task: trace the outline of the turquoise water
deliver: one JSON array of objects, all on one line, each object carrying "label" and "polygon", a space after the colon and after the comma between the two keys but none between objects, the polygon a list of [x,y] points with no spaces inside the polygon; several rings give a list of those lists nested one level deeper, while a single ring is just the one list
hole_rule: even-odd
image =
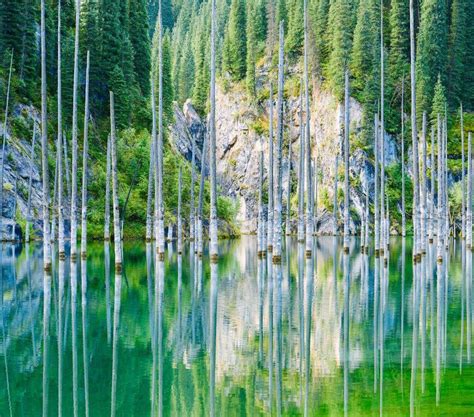
[{"label": "turquoise water", "polygon": [[345,416],[474,416],[474,361],[471,350],[474,323],[472,281],[472,253],[463,251],[460,241],[452,241],[444,263],[438,264],[431,250],[413,272],[410,240],[393,239],[387,267],[371,255],[361,255],[357,240],[353,240],[350,255],[343,255],[342,241],[330,237],[318,238],[316,255],[307,260],[295,240],[287,240],[281,267],[257,256],[256,238],[248,237],[221,243],[219,264],[212,267],[207,256],[196,258],[188,246],[181,257],[169,247],[164,262],[155,262],[153,247],[143,244],[125,243],[123,275],[114,274],[112,245],[90,244],[88,260],[76,263],[55,261],[51,277],[42,273],[41,246],[3,245],[1,263],[0,416],[31,416],[264,416]]}]

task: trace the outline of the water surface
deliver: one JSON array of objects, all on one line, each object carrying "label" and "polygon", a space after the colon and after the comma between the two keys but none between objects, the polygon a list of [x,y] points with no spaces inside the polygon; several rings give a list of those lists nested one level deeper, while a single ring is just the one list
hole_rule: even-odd
[{"label": "water surface", "polygon": [[0,416],[266,416],[373,416],[474,416],[474,365],[471,352],[473,323],[472,254],[464,251],[460,241],[453,241],[442,265],[436,263],[435,246],[413,269],[410,240],[393,239],[387,264],[361,252],[355,238],[349,255],[343,255],[342,241],[329,237],[315,239],[316,253],[309,260],[294,240],[287,240],[281,266],[272,265],[271,260],[257,258],[256,238],[221,242],[219,265],[211,265],[207,256],[199,259],[188,245],[182,257],[170,246],[163,262],[156,260],[152,245],[125,243],[123,275],[114,275],[112,245],[90,244],[88,260],[75,263],[55,259],[51,277],[42,272],[41,246],[4,245],[1,254],[1,283]]}]

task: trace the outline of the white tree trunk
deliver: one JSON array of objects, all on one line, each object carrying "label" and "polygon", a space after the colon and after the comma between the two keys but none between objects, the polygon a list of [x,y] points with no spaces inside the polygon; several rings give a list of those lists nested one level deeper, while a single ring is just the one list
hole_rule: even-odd
[{"label": "white tree trunk", "polygon": [[42,126],[41,130],[42,158],[42,169],[43,191],[42,205],[43,207],[43,261],[45,271],[51,271],[51,254],[49,206],[50,202],[49,177],[48,164],[48,149],[47,126],[47,112],[46,59],[46,38],[45,3],[43,0],[41,2],[41,120]]},{"label": "white tree trunk", "polygon": [[210,224],[209,228],[210,238],[210,242],[209,253],[212,261],[216,261],[218,256],[218,243],[217,239],[218,235],[217,216],[217,188],[216,165],[216,138],[215,115],[215,43],[216,21],[216,10],[215,0],[211,0],[211,69],[210,92],[210,169]]},{"label": "white tree trunk", "polygon": [[111,138],[109,134],[107,141],[107,155],[106,178],[105,201],[105,210],[104,231],[104,241],[110,241],[110,195],[111,173]]},{"label": "white tree trunk", "polygon": [[375,161],[374,196],[374,233],[375,253],[375,257],[379,257],[380,247],[380,227],[379,194],[379,137],[378,116],[377,112],[374,116],[374,149]]},{"label": "white tree trunk", "polygon": [[153,224],[153,211],[152,204],[153,196],[154,162],[154,147],[155,149],[153,133],[150,142],[150,153],[149,170],[148,177],[147,200],[146,223],[146,241],[149,242],[152,240]]},{"label": "white tree trunk", "polygon": [[182,170],[181,165],[179,169],[178,190],[178,202],[177,225],[177,248],[178,254],[182,254],[183,247],[182,236],[182,215],[181,211],[182,207]]},{"label": "white tree trunk", "polygon": [[203,225],[202,221],[203,213],[203,200],[205,179],[206,167],[206,158],[208,147],[208,136],[206,135],[204,140],[202,153],[201,164],[201,172],[200,185],[199,196],[198,209],[196,219],[196,228],[197,240],[196,251],[200,257],[203,253]]},{"label": "white tree trunk", "polygon": [[50,230],[51,230],[50,237],[52,246],[54,249],[54,244],[56,237],[56,225],[57,203],[57,194],[58,172],[58,162],[57,153],[59,148],[56,149],[55,168],[54,180],[53,191],[53,195],[51,211],[51,223]]},{"label": "white tree trunk", "polygon": [[468,147],[467,180],[468,178],[467,185],[466,210],[467,210],[466,229],[466,245],[467,249],[472,249],[472,173],[473,175],[472,166],[472,136],[470,131],[468,137]]},{"label": "white tree trunk", "polygon": [[[368,253],[369,247],[369,235],[370,231],[369,212],[369,192],[368,183],[367,185],[366,195],[365,208],[365,253],[369,254]],[[365,178],[368,178],[367,174]]]},{"label": "white tree trunk", "polygon": [[190,211],[189,216],[190,214],[189,229],[189,238],[190,242],[194,242],[195,238],[195,194],[194,190],[195,186],[195,142],[194,138],[190,135],[192,142],[192,149],[191,172],[191,178],[190,201]]},{"label": "white tree trunk", "polygon": [[402,237],[406,237],[406,219],[405,196],[405,128],[404,105],[405,82],[405,78],[403,76],[402,81],[402,87],[401,110],[401,157],[402,169],[401,173],[402,177],[402,195],[401,206],[402,228]]},{"label": "white tree trunk", "polygon": [[111,160],[112,182],[113,208],[114,241],[115,261],[115,267],[116,273],[120,273],[122,269],[122,261],[121,238],[120,221],[119,206],[118,189],[117,166],[117,157],[116,140],[115,121],[114,98],[113,92],[110,92],[110,111],[111,133],[110,131],[111,139]]},{"label": "white tree trunk", "polygon": [[71,175],[69,163],[68,147],[67,142],[67,136],[65,132],[64,131],[62,136],[63,140],[63,145],[64,167],[64,171],[65,171],[67,198],[70,200],[72,191],[71,190],[71,180],[70,175]]},{"label": "white tree trunk", "polygon": [[410,15],[410,66],[411,88],[411,119],[412,141],[413,163],[413,180],[414,185],[413,190],[413,218],[414,240],[413,254],[418,261],[420,252],[419,243],[420,223],[419,206],[420,198],[419,200],[418,157],[416,106],[416,86],[415,63],[415,32],[414,9],[413,4],[414,0],[410,0],[410,5],[409,9]]},{"label": "white tree trunk", "polygon": [[422,158],[421,165],[422,165],[421,170],[420,193],[421,204],[420,231],[420,253],[424,255],[426,252],[426,242],[427,220],[427,215],[426,217],[427,209],[426,186],[426,174],[427,152],[426,145],[427,123],[426,112],[423,112],[422,127],[422,140],[421,147],[422,153],[421,160]]},{"label": "white tree trunk", "polygon": [[385,199],[384,200],[385,192],[385,144],[384,103],[385,100],[384,85],[384,43],[383,6],[383,0],[380,3],[380,72],[381,76],[380,81],[380,154],[381,163],[380,182],[381,187],[380,210],[380,217],[382,224],[380,228],[380,254],[383,255],[387,237],[384,232],[385,230],[385,209],[384,205]]},{"label": "white tree trunk", "polygon": [[274,224],[273,231],[274,235],[273,244],[273,260],[276,264],[281,262],[282,239],[282,166],[282,153],[283,131],[283,101],[284,79],[284,32],[283,21],[280,22],[279,37],[279,53],[278,76],[278,87],[277,110],[278,117],[277,124],[277,140],[275,170],[277,177],[277,182],[275,190]]},{"label": "white tree trunk", "polygon": [[62,60],[61,37],[61,0],[58,0],[58,22],[57,35],[58,39],[57,74],[57,103],[58,109],[57,118],[57,152],[58,178],[57,206],[58,228],[58,243],[59,259],[64,261],[65,257],[64,226],[63,209],[63,163],[62,159],[63,155],[62,120]]},{"label": "white tree trunk", "polygon": [[338,162],[339,158],[338,154],[336,154],[335,159],[335,171],[334,182],[333,203],[333,208],[334,226],[333,235],[336,236],[338,235],[338,169],[339,171]]},{"label": "white tree trunk", "polygon": [[304,84],[305,92],[306,134],[306,196],[307,200],[306,211],[306,256],[311,256],[313,245],[313,229],[314,212],[313,189],[312,179],[311,156],[311,145],[310,120],[311,116],[310,111],[309,85],[308,62],[308,23],[307,0],[304,0]]},{"label": "white tree trunk", "polygon": [[262,257],[266,252],[266,234],[264,213],[263,200],[263,174],[264,164],[263,143],[260,143],[259,168],[259,194],[258,217],[258,223],[257,227],[258,239],[258,256]]},{"label": "white tree trunk", "polygon": [[461,224],[461,230],[460,235],[462,239],[465,239],[466,233],[466,220],[465,215],[466,207],[465,194],[466,190],[465,179],[465,153],[464,146],[465,148],[464,139],[464,134],[463,111],[463,107],[461,102],[460,111],[460,119],[461,141],[462,163],[461,191],[462,193]]},{"label": "white tree trunk", "polygon": [[347,68],[345,71],[345,90],[344,113],[345,114],[344,121],[344,163],[345,167],[344,190],[344,252],[349,253],[350,236],[349,227],[349,206],[350,202],[349,193],[349,151],[350,153],[349,144],[350,118],[349,83],[349,72]]},{"label": "white tree trunk", "polygon": [[[443,168],[442,155],[442,137],[440,116],[438,113],[437,120],[437,130],[438,170],[438,197],[437,218],[437,260],[440,264],[443,260],[443,255],[444,239],[443,230],[444,226],[443,215],[443,176],[442,172]],[[467,215],[467,221],[469,225],[469,211]],[[468,172],[470,171],[469,158],[468,160]],[[470,243],[469,242],[469,237],[467,236],[466,244]]]},{"label": "white tree trunk", "polygon": [[431,132],[431,167],[430,190],[430,204],[429,213],[428,236],[428,240],[430,244],[433,243],[434,227],[435,209],[435,205],[434,201],[435,197],[435,180],[436,176],[435,159],[435,137],[434,128],[432,125]]},{"label": "white tree trunk", "polygon": [[78,65],[80,22],[80,12],[81,0],[76,0],[75,3],[76,12],[75,19],[75,37],[74,60],[73,85],[73,106],[72,129],[72,182],[71,205],[71,216],[70,220],[71,228],[70,238],[71,244],[71,259],[75,261],[77,254],[77,203],[78,181],[77,175],[78,163],[78,123],[77,119],[78,91],[78,76],[79,70]]},{"label": "white tree trunk", "polygon": [[86,67],[85,103],[84,124],[83,153],[83,161],[82,184],[82,196],[81,219],[81,255],[82,259],[86,259],[87,255],[87,172],[88,166],[87,162],[88,158],[88,135],[89,113],[89,82],[90,60],[90,51],[87,50]]},{"label": "white tree trunk", "polygon": [[13,59],[13,51],[12,49],[10,60],[9,75],[7,89],[6,102],[4,123],[3,130],[3,135],[2,148],[0,170],[0,241],[3,240],[3,194],[4,172],[5,157],[6,147],[7,125],[8,118],[9,104],[11,82]]},{"label": "white tree trunk", "polygon": [[32,185],[33,172],[35,152],[36,128],[36,123],[34,123],[33,130],[33,134],[31,150],[30,163],[30,171],[28,189],[27,214],[26,212],[25,240],[24,242],[29,243],[31,239],[30,236],[31,212]]},{"label": "white tree trunk", "polygon": [[273,247],[273,228],[274,226],[273,222],[274,214],[274,197],[273,193],[274,185],[274,173],[273,162],[274,158],[273,149],[273,86],[270,80],[269,97],[269,150],[268,173],[268,199],[267,210],[268,214],[267,219],[267,237],[268,251],[272,253]]},{"label": "white tree trunk", "polygon": [[[289,137],[288,154],[288,167],[287,190],[287,199],[286,216],[286,220],[285,233],[287,236],[291,235],[291,168],[292,152],[291,133],[290,133]],[[291,128],[289,131],[291,132]]]},{"label": "white tree trunk", "polygon": [[299,114],[300,130],[299,147],[300,145],[299,154],[298,183],[298,220],[297,235],[297,239],[299,243],[304,243],[305,239],[305,229],[304,206],[304,182],[305,178],[304,173],[305,149],[304,133],[305,131],[303,119],[303,110],[302,93],[300,90],[300,109]]}]

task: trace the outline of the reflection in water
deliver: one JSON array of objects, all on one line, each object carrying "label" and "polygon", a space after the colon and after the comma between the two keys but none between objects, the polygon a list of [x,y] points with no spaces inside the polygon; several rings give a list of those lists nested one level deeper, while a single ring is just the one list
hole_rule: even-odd
[{"label": "reflection in water", "polygon": [[211,264],[208,258],[195,255],[193,248],[185,247],[181,256],[174,252],[170,258],[156,259],[154,245],[125,244],[124,253],[127,270],[126,291],[122,292],[122,277],[110,273],[111,257],[109,244],[92,245],[87,262],[55,261],[52,277],[43,275],[40,246],[16,247],[5,245],[1,255],[1,286],[0,415],[45,416],[117,415],[152,416],[251,416],[376,415],[392,416],[419,415],[471,415],[474,409],[474,367],[471,363],[473,314],[472,255],[462,242],[451,242],[450,252],[442,250],[443,263],[437,263],[436,242],[427,246],[427,254],[415,265],[411,261],[412,240],[392,239],[387,261],[359,251],[358,240],[352,240],[350,254],[344,254],[338,238],[315,238],[312,257],[305,258],[304,246],[288,238],[282,265],[273,265],[271,257],[257,258],[255,238],[221,243],[219,264]]}]

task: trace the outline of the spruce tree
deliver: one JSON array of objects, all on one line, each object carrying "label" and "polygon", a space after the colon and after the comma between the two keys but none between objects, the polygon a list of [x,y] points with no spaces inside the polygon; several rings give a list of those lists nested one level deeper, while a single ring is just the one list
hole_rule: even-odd
[{"label": "spruce tree", "polygon": [[446,92],[441,79],[441,76],[439,75],[436,83],[434,89],[433,101],[432,102],[431,121],[433,125],[436,124],[438,115],[444,116],[445,112],[446,106],[447,105]]},{"label": "spruce tree", "polygon": [[395,89],[401,94],[401,81],[409,72],[409,23],[408,0],[392,0],[389,19],[390,31],[390,49],[388,61],[388,67],[389,83],[391,87]]},{"label": "spruce tree", "polygon": [[129,122],[130,118],[130,95],[126,80],[122,70],[120,66],[116,65],[112,71],[110,75],[109,84],[110,90],[114,92],[115,102],[115,112],[116,124],[119,129],[127,126]]},{"label": "spruce tree", "polygon": [[446,78],[447,50],[447,20],[446,5],[444,1],[434,0],[423,0],[421,7],[421,13],[420,24],[417,42],[416,76],[417,80],[417,87],[416,91],[417,99],[417,115],[421,115],[425,111],[430,112],[433,94],[438,75],[440,75],[442,83]]},{"label": "spruce tree", "polygon": [[468,34],[467,29],[467,13],[466,0],[453,0],[451,7],[451,19],[449,39],[449,47],[448,82],[449,100],[452,105],[457,107],[457,101],[462,100],[463,96],[465,70],[466,66],[467,38]]},{"label": "spruce tree", "polygon": [[235,81],[242,80],[246,74],[246,49],[247,45],[246,22],[246,17],[245,4],[244,0],[232,0],[227,28],[223,46],[225,57],[223,63],[223,69],[229,73]]},{"label": "spruce tree", "polygon": [[300,54],[302,50],[303,44],[304,33],[303,16],[303,2],[300,0],[292,0],[289,11],[288,33],[286,38],[285,47],[286,51],[290,58],[294,58]]},{"label": "spruce tree", "polygon": [[130,0],[130,26],[129,33],[130,39],[134,52],[134,69],[136,76],[142,95],[148,96],[150,89],[149,77],[151,65],[150,56],[150,43],[147,11],[146,6],[146,0]]},{"label": "spruce tree", "polygon": [[247,46],[246,69],[246,85],[248,94],[252,97],[255,95],[255,79],[256,51],[255,20],[255,16],[249,6],[249,10],[247,22]]}]

